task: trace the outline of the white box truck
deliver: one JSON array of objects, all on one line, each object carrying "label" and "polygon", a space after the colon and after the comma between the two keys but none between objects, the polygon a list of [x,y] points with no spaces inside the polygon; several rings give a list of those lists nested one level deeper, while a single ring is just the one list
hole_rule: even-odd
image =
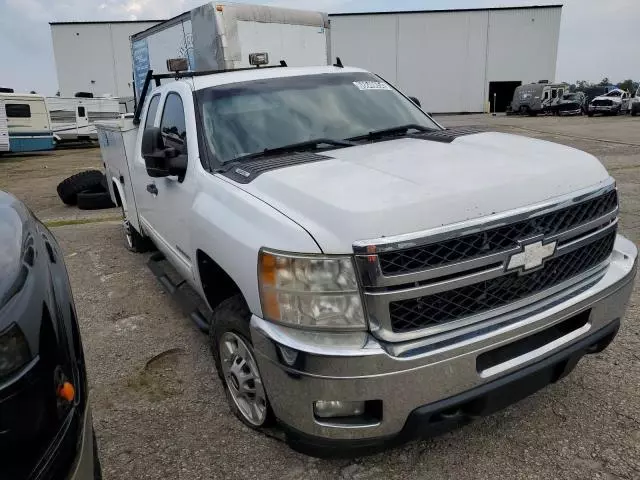
[{"label": "white box truck", "polygon": [[326,13],[254,5],[212,2],[193,9],[132,36],[131,40],[135,91],[138,99],[148,71],[156,73],[167,73],[166,60],[172,58],[187,58],[189,71],[222,70],[249,67],[249,53],[266,52],[273,64],[284,58],[289,66],[315,66],[328,64],[330,60],[330,38],[329,19]]}]

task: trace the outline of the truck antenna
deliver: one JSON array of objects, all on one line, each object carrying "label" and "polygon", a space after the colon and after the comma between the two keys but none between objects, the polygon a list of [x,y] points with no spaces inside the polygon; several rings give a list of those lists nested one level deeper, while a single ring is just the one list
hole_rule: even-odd
[{"label": "truck antenna", "polygon": [[341,57],[336,57],[336,63],[332,66],[340,68],[344,68],[344,67],[340,58]]}]

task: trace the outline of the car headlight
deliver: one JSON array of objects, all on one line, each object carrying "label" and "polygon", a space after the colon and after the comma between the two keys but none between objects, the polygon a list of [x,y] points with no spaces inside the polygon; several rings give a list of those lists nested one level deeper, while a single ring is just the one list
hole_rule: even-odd
[{"label": "car headlight", "polygon": [[262,249],[259,255],[259,280],[260,294],[263,313],[266,319],[289,326],[323,330],[366,330],[366,323],[358,288],[358,284],[352,258],[348,256],[301,255],[270,251]]},{"label": "car headlight", "polygon": [[16,324],[12,324],[9,328],[0,333],[0,378],[8,375],[19,369],[31,360],[31,356],[29,347],[23,333]]}]

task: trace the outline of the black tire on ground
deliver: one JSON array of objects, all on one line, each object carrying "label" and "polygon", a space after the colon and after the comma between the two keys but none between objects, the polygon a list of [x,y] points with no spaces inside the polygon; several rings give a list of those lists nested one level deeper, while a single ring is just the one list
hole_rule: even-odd
[{"label": "black tire on ground", "polygon": [[94,480],[102,480],[102,471],[98,448],[97,441],[94,428],[92,430],[93,442],[94,476]]},{"label": "black tire on ground", "polygon": [[95,210],[111,208],[115,207],[111,199],[109,192],[85,192],[77,193],[77,205],[79,209],[86,210]]},{"label": "black tire on ground", "polygon": [[636,109],[632,109],[631,111],[631,115],[633,116],[637,116],[637,115],[640,110],[640,108]]},{"label": "black tire on ground", "polygon": [[78,173],[67,178],[58,184],[57,188],[57,192],[61,200],[68,205],[75,205],[77,202],[77,195],[81,192],[89,191],[90,192],[101,192],[106,191],[105,186],[106,186],[105,177],[102,172],[95,170],[88,170],[83,172]]},{"label": "black tire on ground", "polygon": [[134,227],[130,225],[125,213],[124,208],[122,208],[123,224],[123,231],[125,238],[125,244],[128,250],[137,253],[143,253],[153,249],[153,245],[150,239],[141,235]]},{"label": "black tire on ground", "polygon": [[594,115],[594,113],[593,112],[589,112],[587,113],[588,117],[593,117]]},{"label": "black tire on ground", "polygon": [[[233,413],[246,425],[253,429],[269,426],[275,424],[275,416],[267,399],[267,413],[265,421],[258,427],[252,424],[245,419],[232,398],[223,371],[221,361],[221,357],[218,346],[221,339],[225,332],[231,332],[240,336],[248,347],[253,350],[249,325],[251,313],[244,299],[240,293],[225,300],[218,305],[213,312],[211,326],[209,332],[209,337],[210,347],[218,375],[224,387],[228,403]],[[254,351],[251,352],[255,358]]]}]

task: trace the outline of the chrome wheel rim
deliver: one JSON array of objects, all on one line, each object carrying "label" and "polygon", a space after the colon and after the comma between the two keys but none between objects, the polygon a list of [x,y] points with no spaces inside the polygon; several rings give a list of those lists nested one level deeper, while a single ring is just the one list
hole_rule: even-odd
[{"label": "chrome wheel rim", "polygon": [[219,348],[222,368],[228,390],[236,406],[246,421],[255,426],[260,426],[265,422],[267,414],[267,402],[265,392],[255,359],[249,347],[241,337],[231,332],[225,332],[220,341]]}]

